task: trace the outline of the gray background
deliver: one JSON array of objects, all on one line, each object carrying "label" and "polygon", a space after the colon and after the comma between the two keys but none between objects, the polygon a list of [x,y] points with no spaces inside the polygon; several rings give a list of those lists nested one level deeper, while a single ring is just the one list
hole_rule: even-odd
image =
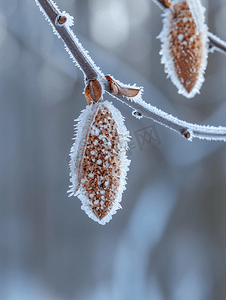
[{"label": "gray background", "polygon": [[[123,195],[122,208],[113,218],[108,225],[102,226],[89,219],[80,208],[80,202],[76,197],[68,198],[67,193],[69,182],[68,155],[72,142],[74,120],[85,106],[83,75],[73,64],[63,47],[63,43],[55,36],[33,0],[1,0],[0,5],[0,234],[0,300],[138,300],[226,300],[226,187],[225,183],[226,169],[226,149],[224,143],[195,140],[191,143],[182,138],[177,134],[149,120],[138,120],[132,117],[130,109],[115,100],[114,104],[126,118],[126,126],[130,130],[132,138],[129,157],[132,161],[128,177],[127,189]],[[201,90],[201,94],[190,100],[178,95],[176,88],[166,76],[160,63],[160,42],[156,38],[162,28],[160,8],[150,0],[57,0],[60,9],[65,10],[75,17],[74,31],[95,62],[106,74],[110,74],[123,82],[145,86],[144,100],[186,121],[204,124],[225,126],[226,103],[225,96],[226,56],[216,53],[210,54],[205,83]],[[211,31],[226,41],[226,5],[224,0],[202,2],[207,8],[208,25]],[[138,130],[143,134],[146,127],[146,132],[157,130],[160,143],[151,139],[140,149],[135,135]]]}]

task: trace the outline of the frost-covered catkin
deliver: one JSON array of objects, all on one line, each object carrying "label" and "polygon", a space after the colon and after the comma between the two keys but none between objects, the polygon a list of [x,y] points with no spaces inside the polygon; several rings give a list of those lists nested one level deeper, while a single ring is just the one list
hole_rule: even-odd
[{"label": "frost-covered catkin", "polygon": [[82,112],[77,121],[75,142],[71,149],[70,158],[70,174],[71,178],[70,195],[78,196],[82,204],[82,208],[90,218],[103,225],[111,220],[113,214],[115,214],[117,209],[121,208],[120,203],[126,182],[126,175],[130,162],[126,157],[127,143],[129,139],[129,133],[124,124],[124,120],[120,112],[108,101],[100,102],[89,105]]},{"label": "frost-covered catkin", "polygon": [[188,98],[192,98],[197,92],[198,94],[204,79],[204,74],[207,63],[208,44],[207,33],[208,29],[205,23],[205,16],[204,18],[205,9],[201,4],[200,0],[189,0],[183,1],[173,1],[170,9],[165,10],[163,22],[163,29],[159,36],[161,40],[162,44],[161,48],[162,62],[165,66],[165,71],[178,89],[178,92]]}]

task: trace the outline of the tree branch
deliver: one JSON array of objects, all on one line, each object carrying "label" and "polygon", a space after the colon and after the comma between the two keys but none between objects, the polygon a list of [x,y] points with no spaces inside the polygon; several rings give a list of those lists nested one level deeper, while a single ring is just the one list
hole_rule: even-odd
[{"label": "tree branch", "polygon": [[[116,94],[112,95],[110,86],[108,81],[100,70],[89,56],[71,30],[67,22],[64,24],[56,24],[60,17],[66,18],[64,16],[71,17],[65,13],[61,13],[57,7],[51,0],[35,0],[41,10],[52,26],[55,32],[63,41],[67,50],[83,72],[86,80],[90,80],[97,78],[100,80],[104,89],[103,94],[105,91],[113,97],[127,105],[136,111],[132,114],[138,118],[143,117],[149,118],[158,123],[168,128],[177,132],[181,135],[190,140],[193,138],[197,138],[209,140],[219,140],[226,141],[226,127],[203,126],[185,122],[170,115],[143,101],[141,97],[141,92],[134,98],[125,97],[119,92]],[[160,3],[165,1],[155,0]],[[125,87],[129,87],[126,84]]]},{"label": "tree branch", "polygon": [[226,55],[226,42],[225,42],[213,34],[209,32],[208,31],[209,47],[209,52],[213,53],[215,50],[225,55]]},{"label": "tree branch", "polygon": [[69,26],[65,25],[65,26],[57,22],[60,16],[65,14],[60,12],[58,8],[53,1],[49,0],[35,0],[40,9],[43,13],[46,18],[52,26],[55,34],[62,39],[65,45],[66,49],[81,69],[88,80],[89,79],[97,78],[98,75],[102,75],[100,71],[98,71],[94,63],[89,56],[87,52],[83,48],[73,33]]}]

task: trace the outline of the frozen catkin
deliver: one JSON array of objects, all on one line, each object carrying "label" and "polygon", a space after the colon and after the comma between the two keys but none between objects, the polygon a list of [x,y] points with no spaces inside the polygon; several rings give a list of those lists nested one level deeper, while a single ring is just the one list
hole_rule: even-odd
[{"label": "frozen catkin", "polygon": [[160,53],[162,56],[161,62],[165,65],[165,71],[171,79],[174,85],[178,88],[178,92],[188,98],[194,97],[199,91],[204,81],[204,75],[207,64],[208,44],[208,40],[207,35],[208,29],[205,23],[205,9],[201,4],[200,0],[187,0],[185,1],[172,1],[172,4],[169,9],[166,9],[163,15],[163,29],[159,36],[161,43],[161,49]]},{"label": "frozen catkin", "polygon": [[82,112],[77,121],[75,129],[75,141],[71,149],[70,156],[70,177],[71,184],[69,192],[70,196],[75,195],[81,200],[82,208],[90,218],[102,225],[110,221],[112,217],[121,206],[120,205],[122,194],[125,189],[126,180],[126,176],[130,162],[126,157],[126,153],[129,137],[129,133],[124,124],[124,119],[119,111],[108,101],[100,101],[87,106]]}]

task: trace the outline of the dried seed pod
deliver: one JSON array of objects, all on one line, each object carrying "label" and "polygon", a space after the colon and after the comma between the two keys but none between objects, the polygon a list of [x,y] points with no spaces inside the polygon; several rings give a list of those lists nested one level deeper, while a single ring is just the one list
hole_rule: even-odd
[{"label": "dried seed pod", "polygon": [[110,90],[111,94],[115,95],[116,94],[119,92],[123,95],[131,98],[137,96],[140,90],[140,88],[136,88],[132,87],[122,86],[111,77],[112,76],[107,75],[105,76],[108,81],[110,86]]},{"label": "dried seed pod", "polygon": [[119,91],[118,86],[114,80],[108,75],[105,76],[108,81],[110,88],[110,93],[114,95],[116,95]]},{"label": "dried seed pod", "polygon": [[108,101],[100,101],[86,107],[82,112],[80,116],[77,120],[75,142],[71,149],[70,158],[70,175],[71,177],[70,196],[75,195],[81,200],[82,208],[90,218],[103,225],[111,220],[113,214],[121,207],[120,203],[125,186],[126,175],[130,162],[126,157],[127,143],[129,139],[129,133],[124,124],[124,119],[119,111]]},{"label": "dried seed pod", "polygon": [[167,9],[164,14],[163,25],[163,29],[159,36],[162,43],[160,54],[163,56],[161,61],[165,66],[165,71],[178,89],[178,92],[188,98],[192,98],[197,92],[198,94],[204,79],[204,74],[207,64],[208,43],[207,33],[208,29],[205,23],[205,19],[204,15],[205,9],[201,4],[200,0],[189,0],[183,1],[172,1],[172,9]]}]

